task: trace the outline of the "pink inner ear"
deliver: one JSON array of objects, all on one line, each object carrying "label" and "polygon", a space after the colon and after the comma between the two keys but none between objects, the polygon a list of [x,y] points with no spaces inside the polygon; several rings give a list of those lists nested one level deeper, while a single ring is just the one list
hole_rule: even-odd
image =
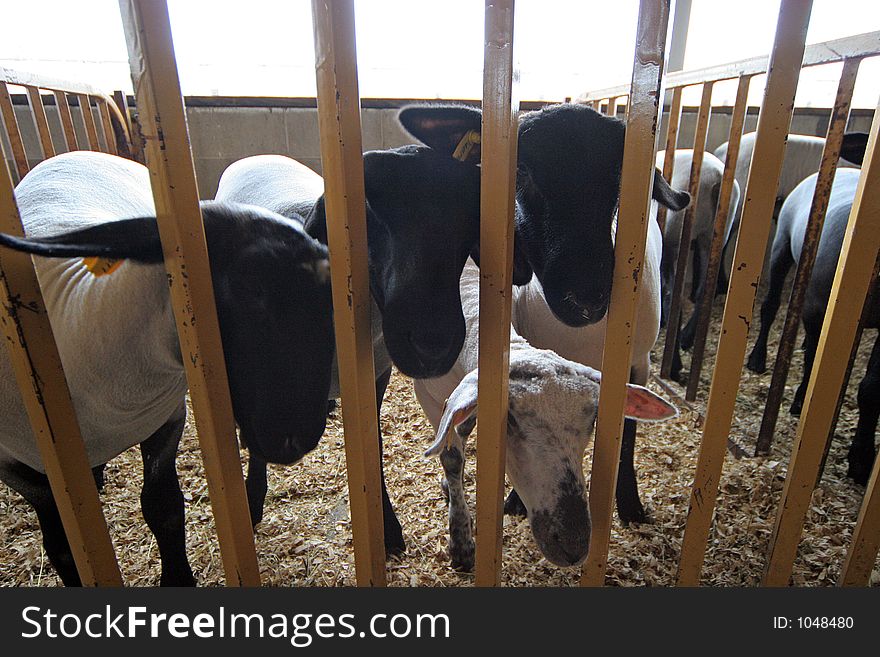
[{"label": "pink inner ear", "polygon": [[674,417],[677,413],[677,409],[670,403],[647,389],[640,386],[627,385],[627,392],[625,410],[625,415],[633,419],[652,420],[660,420]]},{"label": "pink inner ear", "polygon": [[473,412],[477,404],[471,404],[456,410],[453,415],[452,421],[452,425],[456,427],[465,422],[468,418]]}]

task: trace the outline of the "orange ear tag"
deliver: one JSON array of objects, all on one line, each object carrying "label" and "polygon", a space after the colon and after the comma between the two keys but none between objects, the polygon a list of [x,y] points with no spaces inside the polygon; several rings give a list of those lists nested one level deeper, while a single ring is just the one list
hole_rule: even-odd
[{"label": "orange ear tag", "polygon": [[120,267],[124,260],[120,259],[113,259],[97,257],[85,257],[82,261],[87,270],[96,277],[99,277],[112,274]]}]

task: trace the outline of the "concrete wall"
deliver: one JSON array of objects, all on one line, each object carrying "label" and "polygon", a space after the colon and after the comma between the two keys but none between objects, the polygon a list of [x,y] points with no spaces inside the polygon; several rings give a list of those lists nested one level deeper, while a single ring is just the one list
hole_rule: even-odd
[{"label": "concrete wall", "polygon": [[[232,162],[250,155],[273,153],[289,155],[321,173],[317,110],[309,107],[243,107],[189,106],[187,112],[190,134],[201,198],[213,198],[222,171]],[[396,122],[397,107],[362,109],[363,150],[391,148],[413,142]],[[830,114],[828,110],[796,110],[792,125],[792,133],[824,136]],[[17,104],[16,113],[31,165],[40,161],[42,156],[36,131],[27,104]],[[711,151],[727,139],[730,123],[730,108],[722,108],[711,115],[706,148]],[[695,108],[685,108],[680,125],[678,147],[683,148],[691,147],[696,119]],[[49,104],[46,109],[57,152],[65,151],[63,135],[55,108]],[[860,110],[853,113],[849,129],[867,131],[871,121],[871,112]],[[84,126],[78,108],[72,110],[81,149],[87,144]],[[757,110],[747,115],[745,131],[752,131],[756,129]],[[667,117],[664,113],[660,135],[665,134]],[[5,152],[11,157],[11,151],[3,134]]]}]

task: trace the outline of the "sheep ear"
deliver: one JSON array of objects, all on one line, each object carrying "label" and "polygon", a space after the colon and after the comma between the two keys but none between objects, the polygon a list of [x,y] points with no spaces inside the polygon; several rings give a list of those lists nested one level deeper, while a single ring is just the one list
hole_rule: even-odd
[{"label": "sheep ear", "polygon": [[325,198],[323,194],[317,201],[305,219],[303,227],[307,234],[318,241],[325,246],[328,244],[327,225],[325,203]]},{"label": "sheep ear", "polygon": [[109,222],[49,237],[31,238],[22,238],[0,233],[0,245],[19,251],[45,257],[64,258],[83,257],[87,269],[97,276],[110,274],[118,268],[122,260],[128,259],[147,264],[160,263],[164,260],[155,217],[144,217]]},{"label": "sheep ear", "polygon": [[840,158],[861,166],[865,156],[868,139],[868,134],[863,132],[846,133],[843,137],[841,148]]},{"label": "sheep ear", "polygon": [[480,109],[462,105],[412,105],[402,108],[398,115],[399,122],[408,133],[428,146],[438,151],[468,162],[480,163],[480,149],[479,144],[482,117]]},{"label": "sheep ear", "polygon": [[[452,430],[469,421],[477,411],[477,379],[476,370],[467,375],[459,384],[447,400],[441,418],[435,437],[435,441],[425,452],[425,457],[437,456],[453,437],[448,436]],[[468,422],[470,430],[473,430],[473,423]]]},{"label": "sheep ear", "polygon": [[652,196],[657,202],[674,211],[678,211],[687,207],[691,199],[688,192],[674,190],[663,177],[661,171],[655,167]]},{"label": "sheep ear", "polygon": [[624,415],[628,418],[643,421],[659,421],[673,418],[678,416],[678,409],[671,403],[662,397],[642,386],[627,383],[627,391]]}]

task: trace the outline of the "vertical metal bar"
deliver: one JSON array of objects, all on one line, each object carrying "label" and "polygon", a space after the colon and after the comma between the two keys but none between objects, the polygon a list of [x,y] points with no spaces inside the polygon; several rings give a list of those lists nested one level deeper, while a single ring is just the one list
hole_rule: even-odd
[{"label": "vertical metal bar", "polygon": [[756,142],[748,179],[739,237],[737,242],[706,414],[699,458],[694,480],[678,572],[678,584],[684,586],[698,586],[708,539],[745,352],[747,336],[763,262],[787,134],[789,128],[812,2],[801,0],[782,0],[762,108],[759,116]]},{"label": "vertical metal bar", "polygon": [[858,354],[861,339],[870,310],[877,301],[874,296],[877,291],[877,282],[880,275],[880,254],[879,252],[868,288],[869,293],[864,305],[856,331],[842,385],[839,394],[826,442],[815,485],[818,486],[823,474],[828,454],[835,435],[835,431],[839,416],[846,394],[854,364]]},{"label": "vertical metal bar", "polygon": [[72,115],[66,93],[62,91],[55,91],[56,105],[62,125],[67,149],[69,151],[79,150],[79,146],[78,141],[74,127]]},{"label": "vertical metal bar", "polygon": [[607,115],[614,117],[616,116],[617,96],[613,96],[608,99],[608,102],[606,108]]},{"label": "vertical metal bar", "polygon": [[687,402],[695,400],[700,380],[713,304],[716,292],[717,280],[720,269],[735,173],[747,105],[748,93],[751,77],[743,75],[739,79],[735,103],[732,114],[727,153],[714,223],[713,234],[707,266],[703,295],[698,307],[699,312],[690,366],[686,397]]},{"label": "vertical metal bar", "polygon": [[690,249],[693,222],[698,201],[700,180],[703,157],[705,150],[709,119],[711,110],[711,99],[714,82],[707,82],[703,84],[701,103],[697,118],[689,183],[689,192],[691,196],[691,202],[685,211],[680,228],[677,259],[661,369],[661,377],[670,378],[673,361],[678,349],[678,335],[681,324],[681,311],[684,282]]},{"label": "vertical metal bar", "polygon": [[158,224],[171,291],[171,297],[217,530],[227,583],[232,586],[256,586],[260,580],[232,410],[198,194],[166,3],[155,0],[119,0],[125,30],[134,87],[139,105],[143,110],[145,136]]},{"label": "vertical metal bar", "polygon": [[847,59],[844,63],[839,82],[836,99],[827,131],[826,139],[802,246],[775,361],[770,387],[768,391],[755,451],[755,455],[764,455],[769,453],[792,357],[804,303],[816,255],[834,180],[849,112],[860,59]]},{"label": "vertical metal bar", "polygon": [[501,544],[508,402],[509,346],[512,294],[513,225],[518,121],[513,99],[513,54],[514,0],[485,0],[484,74],[481,155],[481,243],[493,248],[483,248],[480,271],[480,304],[478,418],[480,433],[477,443],[477,485],[475,582],[477,586],[496,586],[500,584],[501,566]]},{"label": "vertical metal bar", "polygon": [[361,586],[384,586],[386,577],[381,496],[378,424],[370,322],[371,299],[369,290],[367,241],[354,8],[352,0],[311,0],[314,25],[319,123],[331,268],[331,279],[345,442],[357,582]]},{"label": "vertical metal bar", "polygon": [[[664,157],[663,176],[667,181],[671,181],[674,169],[674,155],[676,147],[681,114],[682,94],[683,87],[675,87],[672,91],[672,99],[670,107],[667,130],[666,144]],[[665,229],[667,210],[665,206],[659,205],[657,219],[662,234],[665,233]]]},{"label": "vertical metal bar", "polygon": [[110,112],[107,99],[98,99],[97,102],[102,124],[107,152],[114,155],[118,154],[116,143],[115,134],[111,123]]},{"label": "vertical metal bar", "polygon": [[19,179],[24,177],[29,170],[27,158],[18,123],[14,113],[14,109],[6,82],[0,81],[0,110],[9,140]]},{"label": "vertical metal bar", "polygon": [[880,488],[877,484],[880,477],[880,458],[877,458],[870,478],[868,482],[865,494],[851,542],[839,581],[840,586],[868,586],[870,577],[880,546]]},{"label": "vertical metal bar", "polygon": [[138,161],[142,161],[142,157],[138,158],[138,153],[135,148],[135,144],[133,128],[133,124],[126,94],[120,90],[114,91],[113,98],[116,105],[124,128],[124,143],[120,144],[117,140],[116,144],[118,155]]},{"label": "vertical metal bar", "polygon": [[[769,586],[784,586],[788,584],[803,525],[845,370],[847,361],[839,355],[849,353],[880,247],[880,154],[876,149],[880,129],[880,106],[874,117],[864,162],[847,227],[818,345],[815,362],[805,396],[805,400],[772,538],[763,583]],[[876,467],[872,478],[876,481]]]},{"label": "vertical metal bar", "polygon": [[[18,384],[80,578],[84,585],[121,586],[122,581],[83,441],[31,256],[0,248],[0,321]],[[0,151],[0,231],[23,237],[24,231],[14,197],[12,180],[5,162],[5,154]]]},{"label": "vertical metal bar", "polygon": [[28,99],[37,129],[44,158],[49,158],[55,155],[55,151],[43,102],[39,89],[35,87],[26,87]]},{"label": "vertical metal bar", "polygon": [[581,580],[583,586],[600,586],[604,583],[622,433],[626,386],[629,381],[633,331],[641,270],[644,258],[650,212],[659,104],[670,4],[669,0],[641,0],[626,133],[615,249],[615,262],[602,365],[602,378],[590,485],[591,541]]},{"label": "vertical metal bar", "polygon": [[85,94],[77,94],[79,104],[87,134],[88,146],[90,150],[99,151],[100,147],[95,120],[91,105],[91,97]]}]

